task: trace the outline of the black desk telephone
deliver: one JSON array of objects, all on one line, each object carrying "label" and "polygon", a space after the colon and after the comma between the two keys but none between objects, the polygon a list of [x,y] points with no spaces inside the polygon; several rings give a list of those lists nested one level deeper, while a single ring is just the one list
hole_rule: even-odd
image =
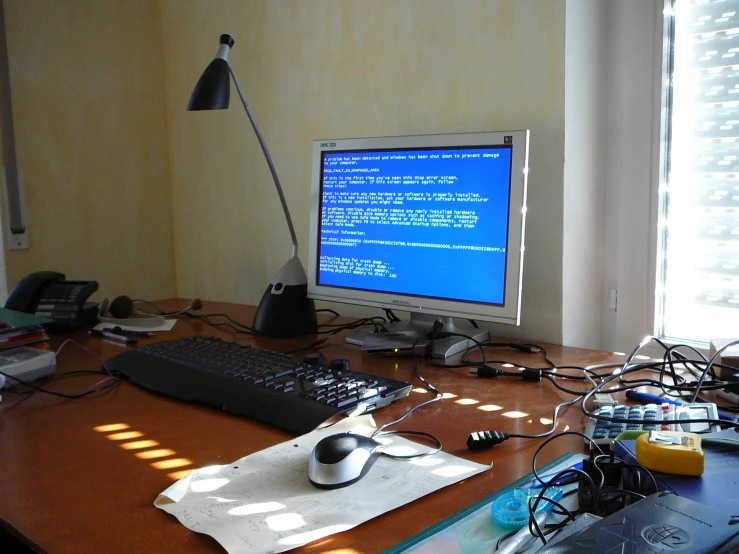
[{"label": "black desk telephone", "polygon": [[11,291],[4,307],[8,309],[49,317],[56,321],[46,326],[51,330],[71,331],[94,321],[97,309],[97,303],[86,303],[87,299],[98,289],[98,281],[67,281],[64,274],[51,271],[40,271],[29,274],[18,282]]}]

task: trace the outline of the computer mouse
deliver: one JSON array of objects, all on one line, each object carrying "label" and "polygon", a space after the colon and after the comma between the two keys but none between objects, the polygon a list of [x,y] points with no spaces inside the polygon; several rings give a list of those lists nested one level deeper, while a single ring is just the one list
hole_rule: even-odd
[{"label": "computer mouse", "polygon": [[324,438],[314,447],[309,461],[308,476],[311,483],[318,488],[327,489],[335,489],[350,485],[361,479],[370,469],[380,454],[381,444],[372,438],[352,433],[339,433]]}]

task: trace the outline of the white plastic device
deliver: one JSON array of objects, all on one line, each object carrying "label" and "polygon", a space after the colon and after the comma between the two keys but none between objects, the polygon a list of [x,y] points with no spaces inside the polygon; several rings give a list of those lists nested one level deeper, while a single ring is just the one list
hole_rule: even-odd
[{"label": "white plastic device", "polygon": [[55,357],[55,353],[49,350],[25,347],[20,347],[0,353],[0,371],[5,375],[5,379],[8,385],[18,384],[18,382],[14,377],[23,381],[29,381],[34,380],[54,372],[56,368]]}]

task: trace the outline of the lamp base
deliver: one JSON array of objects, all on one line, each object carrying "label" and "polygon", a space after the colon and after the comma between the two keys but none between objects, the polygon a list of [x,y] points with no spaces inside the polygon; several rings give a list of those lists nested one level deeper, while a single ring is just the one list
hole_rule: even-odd
[{"label": "lamp base", "polygon": [[267,288],[258,306],[252,326],[253,330],[261,335],[271,338],[289,338],[306,334],[315,334],[317,330],[317,318],[314,300],[307,297],[307,278],[298,258],[292,257],[283,267]]}]

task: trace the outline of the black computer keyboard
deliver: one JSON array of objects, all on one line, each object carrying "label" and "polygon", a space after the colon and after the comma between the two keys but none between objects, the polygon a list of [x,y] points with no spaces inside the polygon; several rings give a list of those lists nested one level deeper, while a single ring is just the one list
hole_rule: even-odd
[{"label": "black computer keyboard", "polygon": [[411,384],[350,370],[348,360],[337,360],[324,364],[312,360],[306,361],[288,354],[259,349],[211,337],[193,336],[147,345],[121,353],[104,362],[110,371],[117,372],[146,389],[181,400],[217,408],[233,414],[254,419],[272,426],[300,434],[310,431],[337,414],[362,406],[365,412],[374,411],[410,394]]}]

